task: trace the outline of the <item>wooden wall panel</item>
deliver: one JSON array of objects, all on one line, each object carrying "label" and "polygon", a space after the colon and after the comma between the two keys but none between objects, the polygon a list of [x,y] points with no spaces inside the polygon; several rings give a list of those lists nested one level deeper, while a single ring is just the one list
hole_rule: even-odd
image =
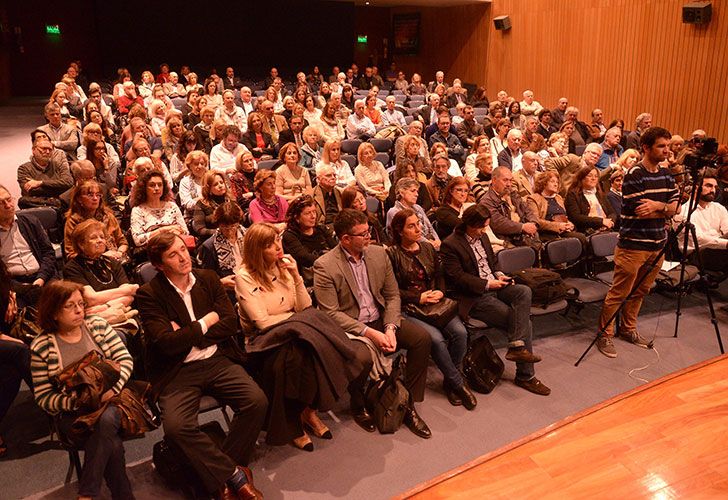
[{"label": "wooden wall panel", "polygon": [[[529,87],[543,105],[553,107],[560,96],[565,96],[580,109],[580,117],[588,121],[590,111],[596,107],[603,108],[606,119],[623,118],[631,129],[636,115],[644,111],[651,111],[656,123],[684,136],[701,127],[722,142],[728,141],[728,10],[722,2],[713,1],[713,19],[707,27],[682,24],[681,19],[683,0],[493,0],[490,8],[491,16],[510,15],[513,27],[509,32],[496,31],[491,22],[487,23],[489,33],[487,57],[487,86],[491,99],[501,88],[518,97]],[[468,73],[479,74],[481,68],[472,68]]]},{"label": "wooden wall panel", "polygon": [[421,13],[420,40],[420,53],[414,56],[390,55],[400,69],[404,71],[409,81],[413,72],[419,72],[425,82],[433,80],[435,71],[440,70],[445,71],[448,82],[457,77],[468,83],[485,84],[488,48],[488,37],[490,33],[490,4],[469,5],[444,7],[404,7],[382,8],[358,6],[356,10],[356,33],[369,34],[368,46],[359,46],[355,49],[354,60],[361,66],[371,60],[380,67],[380,72],[386,69],[387,64],[381,60],[382,48],[382,36],[391,37],[391,15],[417,12]]}]

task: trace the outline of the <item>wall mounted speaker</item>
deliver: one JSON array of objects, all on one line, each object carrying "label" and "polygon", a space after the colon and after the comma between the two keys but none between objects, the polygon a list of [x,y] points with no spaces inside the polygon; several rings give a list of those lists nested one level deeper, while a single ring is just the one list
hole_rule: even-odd
[{"label": "wall mounted speaker", "polygon": [[683,6],[682,15],[682,22],[688,24],[706,25],[710,22],[712,15],[712,4],[708,1],[698,1],[696,2],[692,2]]},{"label": "wall mounted speaker", "polygon": [[511,21],[509,16],[505,15],[499,16],[494,18],[493,20],[496,30],[509,30],[511,27]]}]

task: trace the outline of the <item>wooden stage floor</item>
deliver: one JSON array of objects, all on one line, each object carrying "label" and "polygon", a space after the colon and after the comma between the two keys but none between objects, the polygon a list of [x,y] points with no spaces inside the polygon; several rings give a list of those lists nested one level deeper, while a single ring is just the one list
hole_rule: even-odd
[{"label": "wooden stage floor", "polygon": [[685,369],[635,389],[561,421],[438,477],[404,494],[400,498],[434,499],[443,498],[493,499],[550,498],[646,498],[661,499],[684,498],[728,498],[728,354]]}]

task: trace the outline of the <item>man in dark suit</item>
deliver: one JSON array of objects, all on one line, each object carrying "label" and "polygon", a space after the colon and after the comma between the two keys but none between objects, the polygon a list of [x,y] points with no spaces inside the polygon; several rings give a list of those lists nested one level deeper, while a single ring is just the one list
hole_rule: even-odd
[{"label": "man in dark suit", "polygon": [[[266,396],[241,365],[242,352],[232,339],[236,332],[236,314],[218,277],[213,271],[192,269],[192,260],[182,238],[171,232],[161,232],[150,239],[147,248],[149,260],[160,272],[136,293],[135,307],[139,310],[148,347],[149,377],[161,410],[165,435],[180,447],[210,492],[218,492],[222,498],[263,498],[253,484],[251,469],[237,464],[247,464],[262,426],[267,407]],[[227,438],[220,449],[198,426],[199,404],[204,394],[224,401],[235,413]]]},{"label": "man in dark suit", "polygon": [[[320,309],[328,314],[351,336],[364,337],[366,342],[383,354],[393,353],[398,349],[398,345],[407,349],[405,384],[410,394],[410,403],[406,413],[404,422],[413,433],[422,438],[431,438],[431,431],[415,410],[414,402],[423,402],[431,340],[427,332],[401,316],[401,306],[399,290],[390,261],[383,247],[370,244],[370,229],[366,215],[359,210],[343,209],[334,220],[334,228],[340,243],[333,249],[316,260],[314,267],[314,290]],[[361,425],[368,415],[363,407],[357,412],[352,401],[355,420]]]},{"label": "man in dark suit", "polygon": [[475,205],[468,208],[462,216],[462,223],[443,242],[440,250],[447,282],[453,286],[451,294],[458,301],[461,317],[471,316],[490,325],[507,330],[509,345],[505,358],[517,364],[515,384],[533,393],[546,396],[551,390],[536,378],[533,364],[542,359],[532,353],[532,326],[530,318],[531,291],[527,286],[514,284],[511,279],[498,270],[498,262],[485,232],[491,215],[483,205]]},{"label": "man in dark suit", "polygon": [[304,119],[300,116],[293,115],[288,122],[289,128],[281,131],[279,135],[278,146],[279,151],[284,144],[293,143],[300,149],[305,143],[303,139],[302,133],[304,126]]},{"label": "man in dark suit", "polygon": [[234,75],[234,71],[232,67],[228,67],[226,70],[226,74],[223,80],[224,89],[229,89],[233,90],[241,88],[243,84],[240,78]]}]

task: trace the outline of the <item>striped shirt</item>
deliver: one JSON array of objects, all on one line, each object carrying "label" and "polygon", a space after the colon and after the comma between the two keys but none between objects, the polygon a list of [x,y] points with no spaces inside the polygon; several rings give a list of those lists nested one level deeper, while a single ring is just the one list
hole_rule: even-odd
[{"label": "striped shirt", "polygon": [[[54,377],[60,374],[63,370],[59,357],[59,350],[54,334],[43,333],[34,339],[30,346],[31,354],[31,371],[34,389],[34,398],[39,407],[51,414],[56,414],[62,411],[71,411],[75,409],[75,397],[61,392],[52,381]],[[132,358],[119,337],[110,326],[107,321],[98,316],[88,316],[85,321],[89,333],[105,358],[119,362],[121,369],[119,381],[113,388],[114,392],[118,394],[125,385],[131,374],[133,367]]]},{"label": "striped shirt", "polygon": [[625,176],[622,190],[623,200],[619,246],[622,248],[638,250],[658,250],[664,245],[667,237],[665,227],[666,221],[664,217],[650,218],[638,218],[635,212],[640,203],[640,199],[648,199],[668,204],[678,201],[679,195],[672,177],[668,169],[661,166],[657,172],[649,172],[640,162],[629,170]]}]

